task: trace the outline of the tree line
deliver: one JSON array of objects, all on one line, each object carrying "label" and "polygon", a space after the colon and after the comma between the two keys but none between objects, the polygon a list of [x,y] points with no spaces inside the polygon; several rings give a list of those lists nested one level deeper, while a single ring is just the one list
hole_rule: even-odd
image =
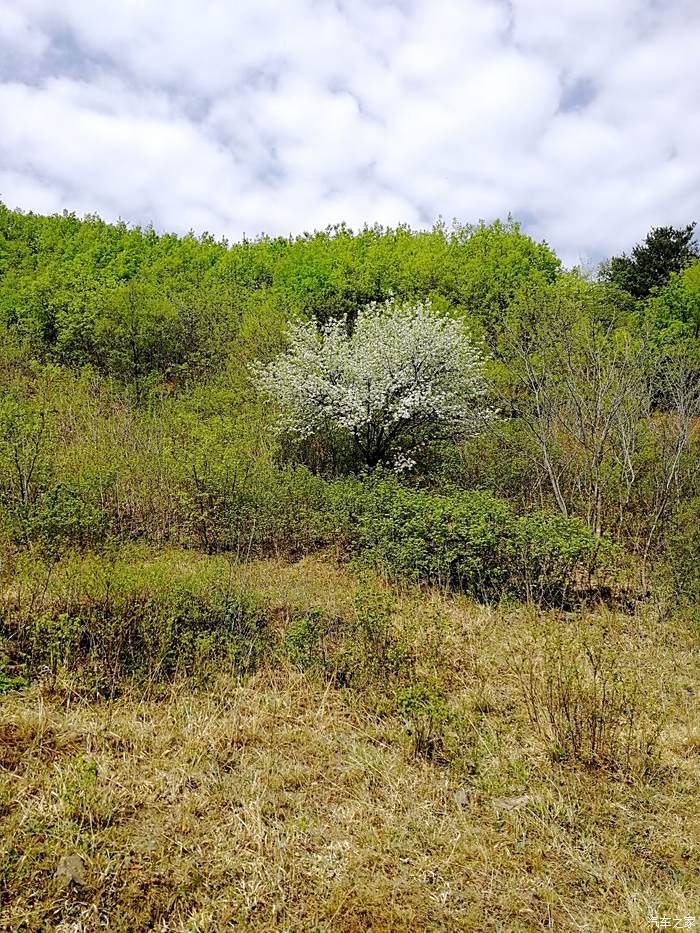
[{"label": "tree line", "polygon": [[[373,226],[354,232],[343,225],[293,238],[261,237],[232,244],[207,235],[178,237],[89,217],[32,215],[0,207],[0,328],[2,332],[0,431],[4,533],[24,546],[63,540],[84,543],[112,536],[184,541],[210,549],[251,547],[306,550],[333,538],[319,523],[323,485],[384,471],[397,490],[411,488],[444,502],[481,489],[522,514],[559,515],[591,534],[591,553],[607,542],[623,548],[646,586],[650,568],[662,566],[674,592],[693,590],[692,566],[700,545],[682,530],[700,516],[697,458],[700,409],[700,268],[693,226],[656,228],[629,252],[602,264],[596,273],[564,269],[550,246],[527,237],[515,222],[439,225],[428,231]],[[374,509],[382,496],[364,497]]]}]

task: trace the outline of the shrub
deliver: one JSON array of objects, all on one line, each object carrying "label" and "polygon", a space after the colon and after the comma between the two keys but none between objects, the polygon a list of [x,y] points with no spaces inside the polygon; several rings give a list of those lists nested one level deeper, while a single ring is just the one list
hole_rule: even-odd
[{"label": "shrub", "polygon": [[109,517],[103,508],[95,502],[90,490],[81,489],[68,483],[56,483],[41,492],[33,502],[8,509],[6,515],[12,536],[24,542],[38,543],[46,550],[69,545],[83,547],[103,542],[109,530]]},{"label": "shrub", "polygon": [[[0,626],[0,635],[27,677],[56,677],[60,670],[89,672],[92,684],[99,693],[115,693],[123,679],[156,684],[177,675],[205,677],[213,662],[228,658],[235,673],[241,675],[255,669],[268,644],[266,618],[249,592],[226,585],[207,572],[188,574],[166,565],[132,565],[122,560],[112,564],[105,557],[72,563],[67,554],[61,573],[72,574],[63,591],[44,597],[41,592],[6,602]],[[48,566],[44,572],[45,579],[52,573]]]},{"label": "shrub", "polygon": [[301,466],[277,467],[270,459],[268,452],[258,450],[259,438],[244,418],[209,416],[199,420],[190,413],[179,413],[173,419],[170,469],[179,507],[178,524],[185,543],[192,544],[208,553],[234,551],[240,554],[293,554],[314,548],[317,534],[315,526],[325,488],[324,481]]},{"label": "shrub", "polygon": [[649,697],[638,673],[623,662],[619,646],[609,642],[607,632],[568,635],[565,631],[547,632],[516,661],[514,666],[530,721],[545,744],[550,757],[554,760],[599,767],[623,773],[646,773],[654,763],[661,727],[656,710],[652,718]]},{"label": "shrub", "polygon": [[295,556],[314,550],[326,543],[328,535],[329,486],[325,481],[302,466],[277,467],[270,465],[264,465],[255,470],[244,507],[245,530],[255,553]]},{"label": "shrub", "polygon": [[435,685],[419,683],[402,688],[397,692],[397,705],[407,733],[410,738],[410,755],[415,758],[421,757],[437,763],[445,763],[450,760],[448,736],[449,728],[453,723],[454,717],[442,693]]},{"label": "shrub", "polygon": [[490,600],[508,596],[536,601],[562,604],[581,591],[584,582],[588,582],[603,553],[593,534],[578,520],[539,512],[518,518],[507,502],[481,490],[448,496],[403,487],[393,481],[383,479],[335,484],[336,515],[347,547],[357,560],[418,582],[429,582],[457,589],[481,599]]},{"label": "shrub", "polygon": [[599,551],[601,544],[584,524],[577,519],[538,512],[520,518],[516,523],[510,547],[511,585],[518,593],[539,604],[548,603],[565,603],[574,589],[586,582],[590,583],[590,577],[600,555]]},{"label": "shrub", "polygon": [[677,508],[670,521],[664,537],[664,561],[661,569],[661,573],[675,600],[682,605],[691,606],[700,602],[700,496],[684,502]]}]

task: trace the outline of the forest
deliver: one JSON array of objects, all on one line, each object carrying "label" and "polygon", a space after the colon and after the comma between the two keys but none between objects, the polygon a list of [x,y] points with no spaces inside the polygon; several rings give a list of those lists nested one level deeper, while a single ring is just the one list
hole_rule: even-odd
[{"label": "forest", "polygon": [[697,798],[700,759],[698,629],[700,601],[700,259],[693,226],[654,228],[627,252],[589,268],[565,269],[550,245],[527,237],[516,221],[438,224],[432,229],[339,226],[302,235],[226,242],[206,234],[177,236],[88,216],[27,214],[0,205],[0,920],[3,929],[371,929],[641,929],[652,916],[699,916]]}]

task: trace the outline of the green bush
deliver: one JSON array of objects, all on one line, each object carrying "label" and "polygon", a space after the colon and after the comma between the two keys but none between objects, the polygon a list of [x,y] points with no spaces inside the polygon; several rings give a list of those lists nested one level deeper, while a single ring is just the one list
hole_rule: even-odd
[{"label": "green bush", "polygon": [[422,757],[437,763],[446,763],[453,756],[449,754],[447,737],[449,729],[455,718],[442,693],[435,685],[419,683],[400,688],[397,693],[397,708],[403,720],[405,729],[410,739],[410,755],[415,758]]},{"label": "green bush", "polygon": [[539,512],[534,512],[517,520],[509,550],[509,565],[511,569],[511,585],[516,592],[537,603],[563,603],[574,591],[590,585],[593,571],[603,555],[609,552],[605,542],[597,541],[586,525],[576,519]]},{"label": "green bush", "polygon": [[216,470],[200,471],[193,482],[184,480],[178,491],[184,515],[183,525],[189,532],[189,541],[207,552],[234,551],[241,556],[279,554],[293,556],[312,550],[321,543],[322,529],[321,519],[325,512],[326,484],[303,467],[280,467],[246,458],[240,458]]},{"label": "green bush", "polygon": [[660,569],[660,573],[674,600],[681,605],[692,606],[700,602],[700,497],[696,497],[681,503],[672,516],[665,531],[664,540],[664,559]]},{"label": "green bush", "polygon": [[508,503],[483,490],[447,496],[403,487],[393,480],[381,479],[335,484],[335,515],[346,545],[357,561],[382,568],[390,574],[453,588],[485,600],[513,597],[542,602],[562,604],[591,585],[592,575],[606,550],[579,520],[538,512],[518,518]]},{"label": "green bush", "polygon": [[317,549],[329,540],[329,484],[302,466],[275,467],[264,463],[255,472],[244,505],[245,531],[256,553],[283,555],[294,557]]},{"label": "green bush", "polygon": [[35,502],[9,510],[10,525],[16,536],[23,540],[39,543],[49,549],[66,545],[83,547],[100,543],[104,540],[109,530],[109,520],[105,511],[94,501],[90,490],[83,490],[67,483],[56,483],[38,495]]}]

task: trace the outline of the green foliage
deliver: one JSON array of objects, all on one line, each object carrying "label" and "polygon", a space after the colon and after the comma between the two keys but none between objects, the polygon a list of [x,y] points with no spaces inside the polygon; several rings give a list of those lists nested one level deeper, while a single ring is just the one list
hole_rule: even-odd
[{"label": "green foliage", "polygon": [[287,627],[283,646],[286,657],[300,670],[316,672],[337,686],[354,686],[377,682],[384,685],[402,675],[410,666],[410,652],[393,631],[392,618],[395,608],[393,598],[367,581],[359,588],[356,598],[354,615],[346,617],[331,616],[319,610],[314,610],[293,616]]},{"label": "green foliage", "polygon": [[100,547],[110,538],[125,539],[145,538],[155,544],[174,542],[198,547],[208,552],[235,551],[241,555],[296,554],[316,547],[323,534],[325,483],[297,464],[275,465],[274,439],[267,433],[264,413],[237,390],[208,385],[142,406],[135,404],[130,390],[99,380],[88,371],[78,376],[52,366],[36,367],[30,376],[20,378],[15,371],[6,382],[9,390],[0,403],[0,526],[14,541],[51,550],[65,546]]},{"label": "green foliage", "polygon": [[68,544],[84,547],[102,543],[109,533],[109,516],[99,505],[90,491],[59,482],[51,486],[29,507],[14,515],[18,523],[16,530],[25,540],[38,543],[46,550]]},{"label": "green foliage", "polygon": [[437,763],[445,763],[449,760],[447,732],[455,717],[447,704],[443,694],[436,685],[419,683],[399,689],[397,693],[397,706],[410,740],[410,751],[413,758],[421,757]]},{"label": "green foliage", "polygon": [[[136,564],[123,560],[99,560],[74,562],[70,584],[63,596],[44,609],[33,608],[38,593],[26,605],[21,602],[6,604],[0,634],[22,660],[25,676],[56,678],[59,671],[82,669],[98,693],[118,692],[122,680],[132,679],[142,683],[155,683],[180,675],[205,677],[213,662],[227,661],[236,675],[243,675],[255,669],[262,654],[269,651],[265,617],[252,594],[237,587],[222,587],[220,582],[208,576],[196,577],[162,565]],[[30,579],[51,576],[51,565],[35,560],[30,570]]]},{"label": "green foliage", "polygon": [[0,463],[2,470],[0,476],[3,504],[16,505],[26,508],[33,503],[49,471],[50,464],[49,451],[51,428],[50,413],[40,404],[31,399],[23,399],[13,392],[8,390],[0,400]]},{"label": "green foliage", "polygon": [[131,283],[112,290],[102,307],[95,324],[95,362],[106,372],[112,374],[131,387],[137,402],[142,400],[150,381],[163,376],[177,375],[178,369],[186,362],[185,335],[181,330],[182,324],[173,305],[153,289]]},{"label": "green foliage", "polygon": [[683,341],[697,341],[700,336],[700,262],[695,261],[682,271],[671,275],[668,284],[649,299],[647,312],[650,328],[655,339],[661,345]]},{"label": "green foliage", "polygon": [[450,270],[452,278],[452,288],[443,292],[445,298],[455,307],[477,322],[487,335],[493,336],[499,329],[503,314],[520,290],[555,282],[561,270],[561,264],[546,243],[535,243],[521,232],[518,224],[509,219],[506,223],[498,221],[490,225],[481,223],[477,226],[455,225],[450,237]]},{"label": "green foliage", "polygon": [[680,503],[671,518],[665,531],[664,549],[665,559],[659,569],[660,575],[670,589],[673,601],[696,609],[700,602],[700,495]]},{"label": "green foliage", "polygon": [[287,627],[285,641],[285,648],[287,656],[292,663],[302,671],[310,670],[319,664],[323,669],[326,665],[323,640],[327,627],[322,612],[318,610],[313,610],[292,619]]},{"label": "green foliage", "polygon": [[679,466],[688,448],[690,422],[700,413],[696,364],[686,346],[670,343],[659,348],[639,315],[612,289],[564,274],[554,286],[522,292],[510,307],[499,341],[499,358],[494,380],[504,416],[516,424],[495,432],[510,454],[518,431],[526,439],[519,452],[528,454],[536,470],[528,487],[556,506],[562,514],[580,516],[597,535],[610,534],[620,540],[639,534],[644,525],[652,536],[656,513],[663,521],[667,499],[680,495]]},{"label": "green foliage", "polygon": [[595,539],[590,530],[581,521],[556,514],[534,512],[518,519],[515,524],[509,549],[514,566],[514,574],[518,593],[539,604],[565,604],[570,595],[575,598],[577,589],[593,588],[593,575],[597,567],[613,566],[613,549],[608,541]]},{"label": "green foliage", "polygon": [[247,457],[238,459],[206,460],[192,462],[190,477],[184,478],[178,492],[183,512],[182,528],[190,531],[190,540],[208,553],[219,551],[234,551],[242,556],[276,553],[293,556],[316,548],[323,537],[323,519],[326,488],[324,482],[301,466],[276,467]]},{"label": "green foliage", "polygon": [[533,243],[512,221],[474,226],[438,224],[432,231],[367,227],[355,233],[343,225],[292,239],[262,237],[229,246],[209,238],[158,236],[153,230],[106,224],[94,216],[80,220],[73,215],[42,217],[8,210],[0,204],[0,326],[34,354],[77,367],[88,364],[127,383],[138,400],[144,399],[157,381],[181,385],[226,368],[230,355],[239,356],[241,335],[257,330],[260,343],[251,356],[267,357],[266,343],[279,339],[284,321],[295,315],[324,323],[333,317],[351,321],[364,304],[389,298],[432,299],[440,310],[447,306],[489,331],[518,289],[526,282],[554,280],[560,264],[546,244]]},{"label": "green foliage", "polygon": [[424,580],[456,586],[469,592],[485,595],[500,591],[504,581],[504,568],[500,565],[499,556],[502,541],[512,520],[512,513],[507,504],[486,493],[474,493],[459,497],[435,496],[401,487],[386,481],[358,487],[358,496],[353,505],[355,516],[355,529],[350,546],[362,555],[364,560],[385,566],[392,571],[419,581]]},{"label": "green foliage", "polygon": [[468,489],[482,488],[511,501],[524,510],[541,507],[541,493],[537,447],[530,433],[520,419],[508,419],[502,418],[493,420],[489,430],[458,445],[444,445],[437,462],[428,464],[422,475],[438,491],[452,492],[456,489]]},{"label": "green foliage", "polygon": [[[109,518],[99,502],[99,492],[89,476],[62,475],[60,459],[62,444],[54,382],[55,372],[51,369],[36,374],[30,390],[20,383],[13,384],[0,404],[0,523],[12,537],[27,544],[34,543],[55,547],[68,543],[76,543],[83,546],[102,541],[109,530]],[[58,386],[60,392],[61,381],[59,376]]]},{"label": "green foliage", "polygon": [[22,690],[29,684],[25,677],[9,673],[5,670],[0,669],[0,697],[14,690]]},{"label": "green foliage", "polygon": [[[158,547],[171,544],[242,557],[269,555],[294,557],[339,544],[361,561],[410,579],[457,588],[481,599],[517,598],[564,604],[600,587],[602,564],[617,562],[603,539],[606,532],[650,560],[660,552],[667,518],[684,498],[698,494],[692,466],[693,372],[686,368],[674,383],[654,379],[637,361],[652,343],[657,376],[673,353],[689,360],[696,327],[697,263],[684,268],[642,308],[622,289],[563,273],[548,245],[531,241],[512,220],[471,226],[438,224],[430,231],[373,227],[353,232],[343,225],[292,239],[262,237],[232,245],[204,236],[177,237],[70,215],[41,217],[0,207],[0,449],[0,532],[10,544],[49,559],[72,547],[98,550],[140,539]],[[434,309],[475,337],[485,336],[491,355],[486,373],[501,409],[499,427],[460,445],[444,439],[420,444],[421,405],[399,448],[415,451],[413,465],[404,460],[403,485],[360,480],[327,481],[358,467],[352,438],[319,434],[295,444],[279,439],[274,415],[250,379],[252,362],[263,366],[285,350],[290,318],[318,323],[336,319],[351,327],[364,303],[393,297],[402,302],[432,302]],[[542,385],[516,378],[526,359],[525,376],[546,373]]]},{"label": "green foliage", "polygon": [[385,568],[388,572],[414,580],[452,587],[487,601],[509,596],[561,604],[582,595],[588,589],[601,560],[601,545],[581,521],[547,513],[533,513],[519,518],[507,502],[484,490],[444,496],[403,487],[395,482],[382,479],[336,485],[337,507],[348,547],[361,562]]},{"label": "green foliage", "polygon": [[631,258],[624,254],[611,260],[606,276],[610,281],[629,292],[636,298],[645,298],[656,289],[664,286],[673,273],[678,273],[699,257],[698,249],[693,240],[695,223],[692,223],[683,228],[666,227],[652,228],[643,242],[636,245],[633,249]]}]

